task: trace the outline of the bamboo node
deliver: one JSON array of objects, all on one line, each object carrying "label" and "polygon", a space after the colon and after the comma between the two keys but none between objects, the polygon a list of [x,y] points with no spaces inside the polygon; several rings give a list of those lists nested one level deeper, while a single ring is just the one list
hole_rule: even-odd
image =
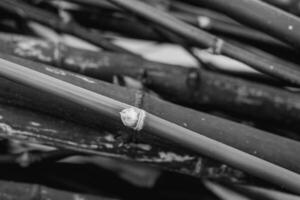
[{"label": "bamboo node", "polygon": [[196,19],[198,20],[198,24],[200,28],[205,28],[203,29],[208,28],[211,26],[211,19],[208,17],[204,16],[200,16]]},{"label": "bamboo node", "polygon": [[146,115],[146,113],[144,110],[132,107],[130,108],[125,109],[120,112],[121,120],[124,125],[137,131],[141,131],[143,128]]},{"label": "bamboo node", "polygon": [[212,45],[211,49],[213,53],[214,54],[219,55],[217,54],[221,54],[222,48],[223,50],[224,40],[223,40],[219,38],[215,38],[215,40],[213,46]]}]

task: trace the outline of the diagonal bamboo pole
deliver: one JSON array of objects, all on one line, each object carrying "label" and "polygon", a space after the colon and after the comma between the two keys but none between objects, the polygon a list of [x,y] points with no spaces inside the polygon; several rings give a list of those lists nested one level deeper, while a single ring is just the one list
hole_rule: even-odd
[{"label": "diagonal bamboo pole", "polygon": [[299,195],[300,187],[300,175],[285,169],[259,158],[243,152],[222,143],[216,141],[175,124],[139,109],[102,95],[90,91],[60,80],[31,69],[25,67],[15,63],[0,59],[0,75],[4,77],[17,82],[66,100],[87,108],[91,109],[112,120],[117,121],[120,125],[122,122],[125,126],[150,133],[174,142],[203,155],[210,157],[245,171],[255,176],[285,188]]},{"label": "diagonal bamboo pole", "polygon": [[21,17],[24,19],[35,21],[50,27],[57,31],[59,31],[77,36],[78,37],[98,46],[105,49],[118,52],[122,52],[126,53],[133,54],[133,53],[121,47],[116,45],[109,41],[100,34],[100,32],[92,32],[81,26],[74,21],[68,21],[64,22],[64,21],[54,14],[36,7],[30,5],[20,1],[10,0],[4,0],[0,2],[0,7],[5,10]]},{"label": "diagonal bamboo pole", "polygon": [[[201,47],[207,48],[211,48],[215,54],[223,54],[233,58],[239,60],[260,71],[267,74],[281,79],[294,84],[300,85],[300,72],[298,68],[284,66],[279,63],[275,63],[268,59],[258,54],[255,54],[239,47],[231,44],[206,32],[196,28],[183,22],[168,14],[158,10],[144,3],[134,0],[128,0],[124,1],[120,0],[109,0],[109,1],[138,15],[160,25],[189,40],[197,45]],[[97,5],[98,0],[93,0],[94,4]]]},{"label": "diagonal bamboo pole", "polygon": [[[151,113],[181,126],[187,127],[194,131],[221,142],[284,167],[296,172],[300,172],[298,152],[300,152],[300,147],[298,142],[263,131],[207,114],[178,106],[154,97],[140,91],[132,90],[106,83],[77,74],[66,71],[53,68],[49,66],[14,57],[7,55],[0,54],[1,58],[17,63],[32,69],[78,86],[109,97],[125,103],[131,105],[139,107]],[[51,95],[24,86],[5,79],[0,79],[0,101],[6,103],[24,107],[60,117],[93,127],[104,128],[100,125],[107,125],[106,128],[120,128],[118,123],[106,120],[103,116],[93,110],[81,107],[74,103],[64,101],[63,99],[56,98]],[[183,96],[189,96],[188,94],[179,92]],[[166,72],[171,75],[170,78],[175,79],[169,71]],[[180,78],[179,83],[186,80]],[[106,123],[97,123],[101,120]],[[165,82],[165,78],[161,81]]]},{"label": "diagonal bamboo pole", "polygon": [[[223,0],[204,0],[198,1],[192,0],[191,2],[198,4],[205,5],[220,11],[242,23],[262,31],[289,44],[299,50],[300,46],[300,39],[299,35],[300,31],[300,19],[293,15],[271,5],[259,0],[233,0],[229,1]],[[255,11],[255,14],[252,13]]]},{"label": "diagonal bamboo pole", "polygon": [[[79,73],[102,80],[112,81],[112,76],[128,76],[142,81],[148,87],[163,96],[185,105],[197,105],[201,107],[206,106],[217,108],[221,110],[235,114],[239,114],[279,125],[285,125],[285,128],[291,129],[296,131],[300,129],[299,122],[300,111],[298,106],[299,95],[282,89],[237,78],[209,71],[186,68],[180,66],[170,65],[149,61],[129,55],[106,52],[95,52],[72,48],[62,44],[56,45],[53,43],[32,38],[7,35],[1,34],[0,39],[6,42],[0,42],[0,50],[5,53],[40,62]],[[275,111],[278,115],[273,115]],[[57,54],[61,56],[53,56]],[[191,77],[194,73],[194,78]],[[256,114],[260,112],[259,116]]]}]

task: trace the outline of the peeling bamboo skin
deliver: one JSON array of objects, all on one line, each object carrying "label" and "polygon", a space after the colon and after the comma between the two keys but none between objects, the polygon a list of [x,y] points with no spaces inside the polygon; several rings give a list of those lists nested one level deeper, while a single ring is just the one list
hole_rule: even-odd
[{"label": "peeling bamboo skin", "polygon": [[[32,62],[2,54],[0,57],[7,59],[38,71],[106,96],[131,105],[142,108],[150,113],[216,140],[271,162],[279,165],[296,172],[300,172],[299,166],[300,158],[297,156],[300,151],[300,146],[298,142],[271,134],[267,132],[256,129],[220,118],[200,112],[193,111],[164,101],[152,96],[145,94],[141,97],[141,93],[134,90],[127,89],[82,76],[41,64],[37,64]],[[2,102],[22,106],[39,111],[61,117],[94,127],[103,128],[100,122],[104,121],[107,128],[114,128],[118,130],[123,128],[111,123],[106,119],[96,114],[94,111],[83,108],[75,104],[51,97],[51,95],[34,90],[14,83],[5,79],[1,79],[0,89],[2,98],[0,100]],[[136,134],[141,137],[147,137],[148,134]]]},{"label": "peeling bamboo skin", "polygon": [[55,118],[49,116],[24,109],[4,105],[0,105],[0,112],[1,116],[0,123],[0,136],[5,138],[34,143],[48,145],[54,147],[73,150],[78,152],[91,153],[97,155],[104,156],[148,164],[167,170],[186,174],[197,177],[211,178],[231,182],[244,182],[248,180],[247,176],[241,172],[221,164],[202,157],[196,154],[174,146],[174,144],[166,145],[162,142],[156,141],[154,145],[150,137],[143,140],[132,141],[128,132],[120,131],[111,132],[103,130],[97,130],[84,127],[61,119]]},{"label": "peeling bamboo skin", "polygon": [[[149,87],[170,99],[189,105],[195,104],[217,108],[229,112],[278,124],[283,125],[289,129],[296,131],[300,129],[300,107],[298,103],[299,95],[276,88],[220,74],[204,71],[199,72],[195,69],[189,69],[177,66],[172,66],[160,63],[152,62],[139,58],[123,54],[117,54],[102,52],[95,52],[82,50],[69,47],[62,44],[55,45],[55,44],[41,40],[12,36],[0,35],[0,39],[8,42],[1,42],[1,51],[24,58],[52,65],[75,72],[104,80],[111,81],[114,75],[125,75],[142,80]],[[276,116],[272,113],[276,111]],[[115,59],[117,55],[118,59]]]}]

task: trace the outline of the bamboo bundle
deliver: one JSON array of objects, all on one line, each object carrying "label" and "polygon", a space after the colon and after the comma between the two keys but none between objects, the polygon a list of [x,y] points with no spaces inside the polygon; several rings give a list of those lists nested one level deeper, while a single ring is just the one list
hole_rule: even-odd
[{"label": "bamboo bundle", "polygon": [[294,15],[299,15],[300,13],[300,6],[298,1],[296,0],[283,1],[277,0],[263,0],[266,2],[270,4],[280,8],[291,13],[296,14]]},{"label": "bamboo bundle", "polygon": [[[294,13],[298,10],[294,1],[282,3],[266,0],[269,4],[256,0],[227,2],[219,0],[208,1],[130,0],[88,0],[44,1],[24,0],[0,1],[0,168],[0,195],[6,198],[19,198],[18,194],[25,198],[70,198],[101,199],[106,197],[116,199],[148,198],[167,199],[231,199],[235,198],[272,199],[298,199],[300,185],[299,146],[300,112],[298,103],[300,81],[297,27],[300,21],[297,17],[276,8],[272,4]],[[257,13],[254,17],[248,8],[255,8]],[[48,197],[39,191],[35,188],[47,191]]]},{"label": "bamboo bundle", "polygon": [[[124,55],[105,52],[96,52],[72,48],[62,44],[56,45],[53,43],[35,39],[15,36],[0,35],[0,39],[6,40],[1,45],[0,49],[6,53],[33,60],[92,77],[112,82],[113,76],[128,76],[142,81],[144,85],[164,96],[186,105],[194,105],[218,108],[226,111],[262,120],[284,125],[293,130],[299,130],[299,125],[300,117],[297,103],[300,95],[280,89],[239,79],[233,77],[207,71],[187,68],[148,61],[129,55]],[[56,57],[54,56],[57,51],[60,56]],[[274,110],[279,115],[273,115]],[[257,117],[257,112],[262,113]],[[274,99],[280,99],[280,103]],[[114,59],[118,55],[118,60]],[[244,92],[242,95],[240,91]]]},{"label": "bamboo bundle", "polygon": [[[168,14],[162,12],[158,10],[154,9],[150,6],[137,1],[130,0],[125,2],[111,1],[125,8],[164,27],[169,30],[173,31],[177,34],[180,35],[201,47],[213,49],[213,52],[226,55],[235,59],[240,60],[254,68],[265,73],[291,83],[294,84],[299,84],[299,73],[298,69],[293,67],[287,66],[283,66],[278,63],[274,63],[258,54],[253,53],[226,42],[225,41],[205,32],[188,25],[177,19]],[[93,1],[94,4],[97,5],[97,1]]]},{"label": "bamboo bundle", "polygon": [[126,50],[120,47],[115,45],[102,36],[99,32],[93,32],[86,29],[80,26],[76,22],[70,21],[64,21],[54,14],[39,9],[18,1],[13,0],[13,1],[7,0],[9,1],[1,1],[0,6],[3,9],[7,11],[15,14],[28,20],[32,20],[40,23],[50,27],[60,32],[69,33],[88,41],[105,49],[120,52],[131,53]]},{"label": "bamboo bundle", "polygon": [[23,166],[29,166],[38,162],[45,163],[45,159],[60,159],[68,156],[85,153],[110,157],[115,158],[121,158],[124,160],[131,160],[135,162],[150,164],[168,170],[186,174],[197,177],[203,177],[213,179],[218,179],[231,182],[233,175],[235,180],[242,182],[251,182],[250,178],[248,178],[242,173],[227,166],[227,170],[217,174],[218,168],[222,168],[222,164],[209,160],[191,152],[181,149],[180,150],[171,145],[167,145],[162,141],[156,140],[153,145],[153,138],[140,138],[136,141],[130,140],[129,133],[123,132],[109,132],[102,129],[101,131],[85,127],[66,121],[40,114],[24,109],[19,109],[5,105],[1,105],[1,115],[3,118],[0,123],[1,137],[52,146],[58,148],[68,149],[70,151],[56,152],[41,155],[28,157],[28,161],[23,159],[21,164],[19,157],[23,158],[24,154],[11,157],[0,156],[0,160],[2,164],[17,164]]},{"label": "bamboo bundle", "polygon": [[[268,158],[265,156],[269,156],[271,162],[277,162],[277,164],[284,165],[286,165],[288,161],[289,160],[285,160],[282,164],[280,160],[289,157],[289,158],[292,156],[279,156],[281,152],[284,153],[288,153],[291,146],[293,146],[296,148],[297,148],[298,144],[296,143],[295,145],[291,144],[294,142],[292,140],[290,141],[286,139],[282,138],[277,140],[276,138],[275,140],[275,136],[273,136],[274,138],[273,142],[278,141],[278,144],[275,146],[274,144],[270,144],[269,143],[270,148],[275,147],[273,151],[272,149],[269,153],[267,152],[261,154],[265,160],[266,159]],[[114,113],[117,111],[121,109],[121,108],[126,108],[127,107],[125,103],[123,107],[123,104],[120,104],[119,107],[117,102],[116,106],[119,108],[116,108],[110,107],[114,110],[105,109],[105,114],[110,117],[103,119],[103,114],[100,114],[99,111],[93,110],[91,110],[93,103],[91,104],[87,103],[88,107],[81,107],[79,108],[79,112],[83,113],[82,112],[82,108],[83,109],[85,114],[89,116],[91,116],[90,117],[86,119],[84,119],[89,121],[89,123],[95,124],[99,126],[99,122],[98,124],[99,119],[106,121],[113,118],[118,117],[118,114]],[[54,105],[50,105],[53,106],[55,106],[48,110],[50,110],[55,112],[55,107],[63,108],[63,113],[67,112],[65,111],[69,111],[68,114],[71,115],[74,113],[76,117],[79,117],[78,112],[78,108],[78,104],[83,105],[84,99],[80,100],[78,98],[75,102],[75,98],[73,103],[63,100],[62,102],[67,103],[67,106],[60,105],[54,104],[55,102],[56,101],[52,100],[51,101]],[[193,123],[190,122],[194,121],[192,119],[188,120],[187,116],[182,116],[183,118],[183,120],[179,118],[180,119],[175,119],[174,122],[178,124],[183,124],[185,127],[184,123],[191,130],[197,130],[192,127],[196,125],[200,130],[197,132],[203,133],[201,132],[206,132],[204,128],[204,127],[199,126],[199,120],[196,120],[196,122],[193,126]],[[39,72],[43,72],[50,75],[48,75],[49,79],[51,76],[63,78],[64,80],[64,77],[72,76],[71,74],[67,76],[66,75],[68,74],[66,74],[61,71],[60,73],[56,72],[56,73],[51,70],[48,69],[50,69],[49,66],[47,71],[47,69],[46,65],[44,69],[40,67],[37,69]],[[234,142],[230,145],[242,145],[238,148],[243,148],[246,152],[249,150],[250,150],[249,153],[259,156],[260,153],[259,152],[258,146],[255,147],[253,146],[255,150],[253,150],[247,149],[250,146],[245,146],[245,143],[236,143],[236,141],[232,141],[229,137],[227,142]],[[175,107],[171,106],[174,108],[170,109],[169,109],[165,106],[163,107],[166,109],[163,113],[161,109],[159,111],[160,115],[163,114],[162,116],[167,116],[169,115],[167,113],[168,110],[172,112],[176,112]],[[245,134],[247,128],[249,131],[249,137],[251,134],[252,139],[255,139],[255,135],[252,135],[259,130],[257,130],[249,128],[243,127],[244,131]],[[220,136],[222,137],[217,140],[223,139],[225,139],[228,137],[225,137],[225,138],[221,136],[224,133],[224,127],[223,127],[221,132],[218,133],[214,131],[210,133],[217,133],[216,138]],[[213,122],[213,124],[215,120],[208,120],[208,118],[209,116],[200,116],[195,119],[203,119],[204,117],[205,124],[207,124],[207,121]],[[228,124],[229,131],[227,135],[228,136],[229,133],[234,133],[234,128],[233,130],[234,124],[235,123],[230,123],[230,125]],[[172,122],[169,127],[169,124],[167,129],[163,129],[164,125],[165,124],[162,124],[162,128],[162,133],[169,133],[171,127]],[[149,124],[149,131],[153,133],[157,133],[157,131],[155,131],[160,129],[154,129],[154,130],[151,128],[156,128],[151,124]],[[244,168],[243,167],[243,164],[241,167],[237,162],[236,164],[232,164],[236,161],[230,161],[230,159],[227,161],[235,166],[237,164],[238,168],[240,167]],[[37,91],[39,94],[39,103],[44,103],[40,100],[43,99],[42,94],[42,93],[38,91]],[[287,183],[290,187],[292,191],[295,185],[296,188],[297,186],[292,183]],[[264,133],[261,131],[259,131],[260,139],[260,145],[261,143],[262,134],[267,134],[269,133]],[[209,126],[205,125],[207,126],[209,132],[210,132],[209,129],[214,128],[216,127],[214,125],[212,126],[208,124]],[[65,96],[65,90],[63,93],[59,93],[59,95],[63,95],[61,97],[65,98],[68,96]],[[115,125],[115,127],[120,127],[120,126],[119,122],[113,122]],[[280,145],[284,148],[288,147],[289,148],[283,151],[282,150],[282,149],[277,147]],[[269,139],[267,140],[270,141],[271,134],[265,137]],[[217,124],[221,125],[222,120],[218,120]],[[179,116],[178,115],[178,114],[172,114],[168,116]],[[175,139],[176,143],[178,142],[181,143],[181,140],[179,140]],[[37,84],[37,87],[43,86],[43,84]],[[289,143],[291,143],[288,145],[282,141],[284,141],[284,140]],[[31,63],[30,62],[30,66],[27,67],[31,67],[35,64]],[[90,118],[91,117],[93,118],[96,117],[97,119],[96,121]],[[26,78],[24,81],[33,81]],[[34,105],[31,98],[31,106],[33,106]],[[67,110],[67,108],[68,106],[69,108],[73,107],[71,110]],[[18,59],[10,58],[13,59],[15,63]],[[146,103],[148,101],[145,101],[145,96],[144,99],[142,102]],[[84,82],[86,82],[86,81],[90,84],[91,84],[90,81],[85,80]],[[19,60],[20,63],[21,61],[23,65],[24,63],[24,61]],[[17,74],[11,75],[18,77],[19,77]],[[53,90],[51,89],[52,92],[57,91],[57,89]],[[153,112],[153,107],[150,105],[152,108],[150,112]],[[292,166],[292,165],[287,168],[294,167],[298,167],[296,166]],[[254,171],[254,173],[259,173],[261,172],[256,172],[256,168]],[[155,116],[149,114],[147,118],[148,119],[149,119],[149,115],[151,116]],[[295,151],[294,150],[290,153],[294,154]],[[262,151],[266,150],[264,149],[266,148],[261,148]],[[18,96],[20,95],[20,92],[17,92]],[[269,144],[267,144],[267,143],[262,147],[264,147]],[[196,113],[192,115],[194,118]],[[166,136],[171,138],[174,136]],[[5,59],[8,59],[8,56],[6,56]],[[2,73],[6,72],[3,69]],[[80,83],[80,81],[77,81],[77,84]],[[59,100],[60,99],[55,97],[55,99]],[[154,117],[153,120],[156,120],[156,117]],[[9,74],[5,75],[3,73],[2,75],[6,76]],[[15,79],[12,77],[10,77],[10,79]],[[48,102],[49,99],[50,98],[46,98]],[[220,157],[222,161],[222,159],[225,157]],[[155,122],[160,123],[159,121],[155,121]],[[181,129],[187,130],[182,127]],[[16,92],[13,92],[13,94],[16,94]],[[36,95],[30,95],[31,97]],[[180,126],[176,125],[176,128]],[[193,140],[193,141],[197,141],[197,139]],[[199,147],[197,144],[195,147]],[[275,155],[274,152],[277,151],[277,152]],[[244,139],[241,140],[245,141],[247,141]],[[11,99],[11,97],[9,101],[13,100]],[[104,103],[105,105],[105,101],[101,103]],[[178,113],[183,113],[179,111]],[[161,123],[164,123],[167,121],[165,121]],[[10,66],[11,70],[12,69],[11,67],[13,66]],[[92,82],[93,87],[95,87],[93,84]],[[181,120],[181,122],[179,121],[176,120]],[[158,124],[154,125],[157,126],[158,126]],[[88,83],[84,83],[85,85]],[[26,93],[26,91],[22,90]],[[202,113],[198,113],[200,114],[202,115]],[[211,135],[208,137],[212,137]],[[271,177],[272,177],[271,173],[270,176]],[[77,107],[77,109],[75,108],[74,107],[76,107]],[[226,123],[228,122],[223,121]],[[254,145],[255,143],[251,144]],[[88,95],[88,94],[89,93],[85,94]],[[96,97],[95,95],[94,99]],[[163,132],[163,131],[167,131],[165,132]],[[218,135],[220,133],[221,135]],[[246,140],[248,141],[249,143],[249,140]],[[270,150],[269,147],[268,150]],[[216,152],[217,154],[219,153],[217,152]],[[48,80],[43,80],[46,81]],[[97,105],[99,102],[98,100],[98,102]],[[75,110],[75,114],[74,112]]]},{"label": "bamboo bundle", "polygon": [[[249,1],[245,0],[241,1],[231,1],[229,2],[220,0],[208,1],[201,1],[201,3],[214,8],[220,11],[242,23],[263,31],[287,43],[296,48],[300,48],[300,41],[298,35],[299,35],[300,21],[297,17],[294,16],[268,4],[258,0],[253,0]],[[256,14],[254,16],[253,14],[254,9]],[[195,0],[191,2],[197,3]]]}]

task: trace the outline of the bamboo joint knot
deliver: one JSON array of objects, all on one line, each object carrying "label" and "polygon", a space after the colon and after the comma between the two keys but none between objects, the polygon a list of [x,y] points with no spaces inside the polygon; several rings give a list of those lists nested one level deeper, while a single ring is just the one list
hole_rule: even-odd
[{"label": "bamboo joint knot", "polygon": [[131,128],[137,131],[141,131],[143,128],[146,115],[146,113],[144,110],[133,107],[129,108],[128,108],[121,111],[120,114],[122,123],[127,127]]},{"label": "bamboo joint knot", "polygon": [[215,38],[214,42],[211,48],[210,48],[213,54],[217,54],[215,55],[221,54],[222,49],[223,49],[224,42],[225,41],[219,38]]}]

